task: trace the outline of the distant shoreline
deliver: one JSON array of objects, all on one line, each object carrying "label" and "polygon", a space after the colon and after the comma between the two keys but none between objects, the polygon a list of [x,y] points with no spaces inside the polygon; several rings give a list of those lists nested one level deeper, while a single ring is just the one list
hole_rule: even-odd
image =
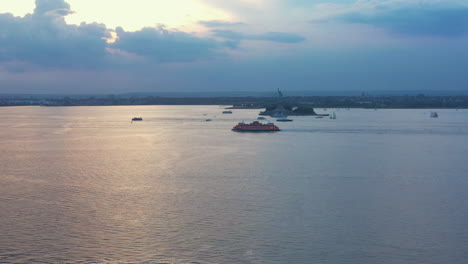
[{"label": "distant shoreline", "polygon": [[11,106],[42,106],[47,107],[70,106],[107,106],[160,105],[214,105],[225,106],[230,109],[260,109],[270,107],[277,104],[315,108],[346,108],[381,109],[468,109],[468,96],[434,96],[417,95],[413,96],[292,96],[279,99],[275,97],[183,97],[179,98],[171,97],[155,97],[151,96],[141,97],[121,97],[117,96],[97,97],[71,97],[55,98],[4,96],[0,96],[0,107]]},{"label": "distant shoreline", "polygon": [[[204,105],[196,104],[177,104],[179,105],[171,104],[156,104],[152,105],[64,105],[50,106],[28,105],[0,105],[0,108],[23,107],[45,107],[49,108],[49,107],[53,108],[68,107],[104,107],[127,106],[216,106],[213,104],[208,104]],[[446,107],[447,108],[438,108],[434,107],[434,108],[429,107],[421,108],[408,108],[410,107],[404,108],[403,107],[397,108],[373,108],[355,107],[341,108],[327,107],[330,109],[339,109],[346,110],[350,109],[375,110],[455,110],[467,110],[468,107],[461,107],[453,108],[455,107],[450,108]],[[266,108],[235,108],[232,110],[260,110]],[[317,107],[314,109],[320,109],[324,107]],[[226,109],[233,109],[228,107]]]}]

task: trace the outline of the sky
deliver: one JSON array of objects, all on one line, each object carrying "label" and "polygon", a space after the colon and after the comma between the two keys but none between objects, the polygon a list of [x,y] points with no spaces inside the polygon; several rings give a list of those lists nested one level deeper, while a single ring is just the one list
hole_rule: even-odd
[{"label": "sky", "polygon": [[51,93],[67,94],[157,92],[275,91],[279,87],[287,96],[287,91],[364,91],[369,93],[381,91],[468,91],[468,0],[190,0],[134,0],[130,1],[96,0],[0,0],[0,93],[46,94]]}]

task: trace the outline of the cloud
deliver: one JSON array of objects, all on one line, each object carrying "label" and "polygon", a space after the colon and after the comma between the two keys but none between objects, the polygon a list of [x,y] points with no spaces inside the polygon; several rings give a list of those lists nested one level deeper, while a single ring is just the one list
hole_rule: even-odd
[{"label": "cloud", "polygon": [[[193,34],[168,29],[163,26],[149,27],[133,32],[126,31],[122,28],[110,29],[103,24],[93,23],[82,23],[78,25],[67,24],[65,20],[66,16],[72,13],[70,5],[63,0],[36,0],[36,7],[33,14],[28,14],[23,17],[16,17],[11,14],[0,14],[0,69],[14,71],[21,71],[21,66],[26,70],[41,68],[96,69],[117,67],[122,64],[137,63],[191,62],[196,60],[209,59],[222,55],[226,48],[237,48],[237,41],[220,41],[210,38],[197,37]],[[116,37],[115,43],[108,43],[107,40]]]},{"label": "cloud", "polygon": [[110,37],[109,31],[104,25],[95,23],[89,24],[83,23],[79,26],[75,25],[67,25],[64,20],[64,16],[70,13],[68,4],[61,0],[37,0],[35,12],[23,17],[15,17],[10,14],[0,14],[0,62],[13,62],[15,61],[34,64],[49,67],[67,67],[71,68],[90,67],[96,67],[106,55],[106,37]]},{"label": "cloud", "polygon": [[[20,17],[16,17],[11,14],[0,14],[0,71],[20,72],[25,71],[34,71],[42,69],[77,69],[84,70],[111,69],[158,63],[188,62],[212,60],[220,57],[227,56],[229,49],[236,49],[242,40],[257,40],[281,43],[297,43],[306,39],[298,34],[279,32],[269,32],[261,34],[247,34],[221,29],[228,27],[246,25],[240,22],[230,22],[221,20],[199,21],[200,24],[213,29],[213,37],[200,37],[193,33],[182,32],[174,29],[169,29],[162,25],[154,27],[146,27],[137,31],[127,31],[120,27],[113,29],[107,27],[103,24],[93,23],[82,23],[78,25],[68,24],[64,19],[73,12],[66,0],[35,0],[36,6],[33,13]],[[109,43],[110,38],[113,42]]]},{"label": "cloud", "polygon": [[36,3],[36,7],[34,11],[35,16],[36,15],[46,15],[51,13],[52,12],[58,12],[60,15],[65,16],[65,15],[70,13],[71,12],[70,7],[70,5],[63,0],[36,0],[35,3]]},{"label": "cloud", "polygon": [[261,34],[246,34],[235,31],[229,30],[216,29],[211,31],[217,37],[238,41],[243,40],[254,40],[269,41],[283,43],[296,43],[304,41],[306,39],[302,36],[297,34],[292,33],[278,32],[269,32]]},{"label": "cloud", "polygon": [[302,36],[297,34],[280,32],[269,32],[259,35],[253,36],[254,38],[252,39],[271,41],[275,42],[288,43],[296,43],[301,42],[305,40],[305,37]]},{"label": "cloud", "polygon": [[335,21],[347,23],[368,24],[382,28],[390,32],[404,35],[425,36],[456,37],[462,36],[468,34],[468,4],[458,1],[451,0],[445,1],[428,0],[412,1],[389,0],[385,1],[357,1],[353,6],[334,5],[335,9],[330,17],[318,19],[321,21]]},{"label": "cloud", "polygon": [[227,47],[231,48],[236,46],[231,42],[221,42],[208,38],[200,38],[184,32],[176,31],[170,31],[161,25],[152,29],[148,27],[138,31],[133,32],[129,32],[120,27],[116,29],[118,39],[111,47],[146,57],[158,62],[188,62],[203,59],[212,58],[220,55],[219,50]]},{"label": "cloud", "polygon": [[218,20],[211,20],[209,21],[199,21],[199,25],[200,24],[206,27],[210,27],[214,28],[219,27],[227,27],[232,26],[245,25],[245,23],[239,22],[233,22]]}]

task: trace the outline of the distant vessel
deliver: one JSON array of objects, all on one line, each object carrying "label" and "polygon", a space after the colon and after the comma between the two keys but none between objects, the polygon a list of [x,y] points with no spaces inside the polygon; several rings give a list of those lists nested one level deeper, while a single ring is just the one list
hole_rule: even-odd
[{"label": "distant vessel", "polygon": [[207,119],[204,121],[208,122],[213,120],[212,119]]},{"label": "distant vessel", "polygon": [[224,114],[232,114],[232,111],[228,110],[226,111],[221,112]]},{"label": "distant vessel", "polygon": [[272,123],[270,123],[264,124],[257,121],[253,121],[252,123],[248,124],[241,122],[237,125],[232,128],[232,131],[239,132],[269,132],[280,131],[280,130],[277,126]]},{"label": "distant vessel", "polygon": [[267,118],[263,117],[257,117],[258,120],[265,120]]},{"label": "distant vessel", "polygon": [[141,117],[135,117],[131,119],[133,120],[131,121],[143,121],[143,118]]},{"label": "distant vessel", "polygon": [[286,118],[287,116],[286,114],[279,112],[272,114],[271,117],[278,118]]},{"label": "distant vessel", "polygon": [[437,112],[431,112],[430,115],[431,118],[438,118],[438,116]]},{"label": "distant vessel", "polygon": [[334,111],[332,115],[331,114],[329,118],[332,119],[336,119],[336,115]]},{"label": "distant vessel", "polygon": [[284,118],[280,118],[275,121],[282,122],[292,122],[293,120],[292,119]]}]

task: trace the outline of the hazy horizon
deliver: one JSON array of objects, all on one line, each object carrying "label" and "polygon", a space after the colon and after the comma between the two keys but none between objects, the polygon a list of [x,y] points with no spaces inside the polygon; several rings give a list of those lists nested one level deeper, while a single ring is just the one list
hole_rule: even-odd
[{"label": "hazy horizon", "polygon": [[[110,96],[125,97],[131,96],[142,97],[150,96],[165,97],[248,97],[276,97],[278,93],[274,90],[268,91],[187,91],[170,91],[148,92],[108,93],[26,93],[0,93],[0,96],[6,97],[10,96],[27,97],[27,96],[48,98],[49,97],[62,97],[66,96],[77,97],[106,97]],[[414,96],[418,95],[433,96],[468,96],[468,91],[464,90],[454,90],[450,91],[438,90],[401,90],[369,91],[371,92],[354,90],[346,91],[341,90],[331,91],[320,90],[314,91],[286,91],[282,90],[283,95],[286,97],[305,96],[303,97],[312,96]]]}]

